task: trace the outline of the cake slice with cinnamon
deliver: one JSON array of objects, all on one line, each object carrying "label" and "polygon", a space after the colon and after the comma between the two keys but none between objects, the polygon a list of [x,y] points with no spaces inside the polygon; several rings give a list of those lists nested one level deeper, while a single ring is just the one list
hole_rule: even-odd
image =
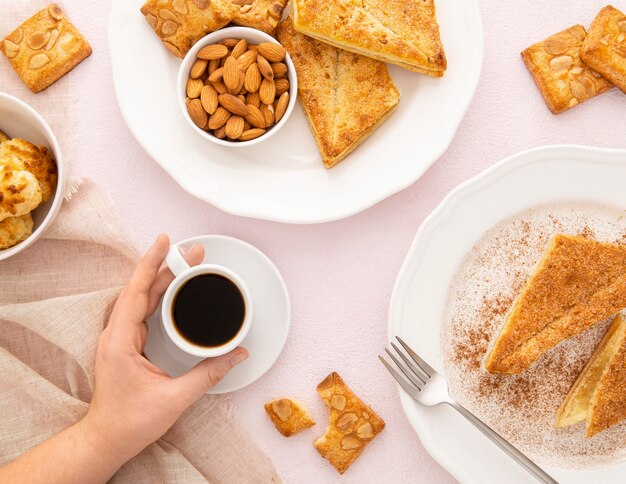
[{"label": "cake slice with cinnamon", "polygon": [[487,357],[485,365],[487,370],[492,373],[517,374],[528,368],[547,351],[561,342],[616,314],[626,306],[626,245],[603,243],[576,236],[556,235],[546,251],[535,272],[530,278],[508,315],[491,351]]}]

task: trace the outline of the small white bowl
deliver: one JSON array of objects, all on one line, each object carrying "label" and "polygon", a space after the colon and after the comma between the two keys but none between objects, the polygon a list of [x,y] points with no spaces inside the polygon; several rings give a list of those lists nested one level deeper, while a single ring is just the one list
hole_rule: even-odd
[{"label": "small white bowl", "polygon": [[196,60],[198,52],[205,46],[218,43],[226,38],[246,39],[249,44],[257,45],[263,42],[279,43],[276,39],[261,31],[245,27],[229,27],[211,33],[199,40],[186,55],[180,67],[177,84],[179,106],[184,117],[192,128],[202,137],[212,142],[223,146],[234,147],[246,147],[260,143],[268,139],[282,128],[291,114],[295,105],[297,96],[297,77],[294,65],[288,53],[285,60],[288,70],[287,76],[290,83],[288,107],[281,120],[260,137],[247,141],[230,141],[226,139],[219,139],[212,134],[199,128],[192,120],[188,113],[186,103],[186,88],[192,66]]},{"label": "small white bowl", "polygon": [[0,250],[0,261],[7,259],[21,252],[31,245],[46,231],[57,215],[61,207],[64,196],[65,175],[62,154],[56,137],[48,124],[34,109],[22,101],[10,95],[0,92],[0,130],[4,131],[8,136],[15,138],[21,138],[40,146],[46,146],[52,153],[57,165],[58,181],[54,196],[48,201],[42,204],[32,212],[34,223],[33,233],[27,239],[8,249]]}]

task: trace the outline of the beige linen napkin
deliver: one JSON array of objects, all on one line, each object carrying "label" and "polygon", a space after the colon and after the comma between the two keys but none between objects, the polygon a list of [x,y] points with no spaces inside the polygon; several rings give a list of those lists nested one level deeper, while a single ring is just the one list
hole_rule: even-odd
[{"label": "beige linen napkin", "polygon": [[[44,238],[19,255],[0,263],[0,466],[12,460],[33,446],[67,427],[85,414],[93,391],[93,374],[97,337],[105,326],[114,301],[133,270],[137,255],[108,202],[92,184],[70,180],[69,186],[75,191]],[[121,468],[111,482],[153,483],[158,482],[279,482],[278,477],[270,460],[255,440],[234,417],[227,397],[207,395],[188,410],[167,434]]]}]

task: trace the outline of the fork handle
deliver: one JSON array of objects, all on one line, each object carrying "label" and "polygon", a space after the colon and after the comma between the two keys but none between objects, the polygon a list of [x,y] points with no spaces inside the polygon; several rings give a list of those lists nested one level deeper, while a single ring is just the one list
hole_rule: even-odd
[{"label": "fork handle", "polygon": [[559,483],[530,459],[511,444],[495,431],[488,426],[477,417],[462,406],[452,400],[445,403],[447,403],[465,417],[486,436],[491,440],[502,450],[511,457],[527,471],[542,483],[557,484]]}]

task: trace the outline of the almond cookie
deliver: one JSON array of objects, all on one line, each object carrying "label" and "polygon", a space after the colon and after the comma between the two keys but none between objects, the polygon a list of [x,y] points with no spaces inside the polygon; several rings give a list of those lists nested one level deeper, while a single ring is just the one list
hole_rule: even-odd
[{"label": "almond cookie", "polygon": [[34,223],[31,214],[28,213],[19,217],[9,217],[1,221],[0,222],[0,250],[9,248],[14,246],[28,238],[32,234]]},{"label": "almond cookie", "polygon": [[598,14],[592,23],[582,48],[581,57],[587,65],[601,74],[620,89],[626,93],[626,15],[612,6],[605,6]]},{"label": "almond cookie", "polygon": [[285,398],[281,398],[269,402],[265,404],[265,410],[278,431],[285,437],[289,437],[316,424],[309,412],[303,404],[293,399]]},{"label": "almond cookie", "polygon": [[233,22],[235,24],[264,31],[270,35],[274,36],[276,28],[283,15],[283,12],[289,0],[232,0],[234,4],[238,6]]},{"label": "almond cookie", "polygon": [[41,189],[37,180],[34,175],[26,171],[16,171],[0,166],[0,222],[10,217],[18,217],[28,214],[38,206],[42,200],[42,196]]},{"label": "almond cookie", "polygon": [[66,17],[62,9],[57,4],[52,4],[34,15],[6,37],[2,42],[1,49],[25,84],[35,93],[44,90],[70,71],[92,53],[91,47],[83,36]]},{"label": "almond cookie", "polygon": [[322,456],[328,460],[340,474],[344,473],[353,462],[357,459],[364,449],[385,427],[384,421],[368,406],[357,397],[347,386],[338,374],[334,372],[327,376],[317,387],[317,391],[329,410],[329,425],[325,434],[314,441],[314,446]]},{"label": "almond cookie", "polygon": [[542,95],[548,107],[553,114],[559,114],[609,89],[613,86],[599,74],[588,67],[581,60],[580,55],[583,42],[587,34],[582,25],[576,25],[543,40],[529,47],[521,53],[523,59]]},{"label": "almond cookie", "polygon": [[196,42],[207,34],[223,27],[232,21],[239,7],[230,0],[148,0],[140,10],[145,17],[148,23],[170,51],[178,57],[182,58]]}]

